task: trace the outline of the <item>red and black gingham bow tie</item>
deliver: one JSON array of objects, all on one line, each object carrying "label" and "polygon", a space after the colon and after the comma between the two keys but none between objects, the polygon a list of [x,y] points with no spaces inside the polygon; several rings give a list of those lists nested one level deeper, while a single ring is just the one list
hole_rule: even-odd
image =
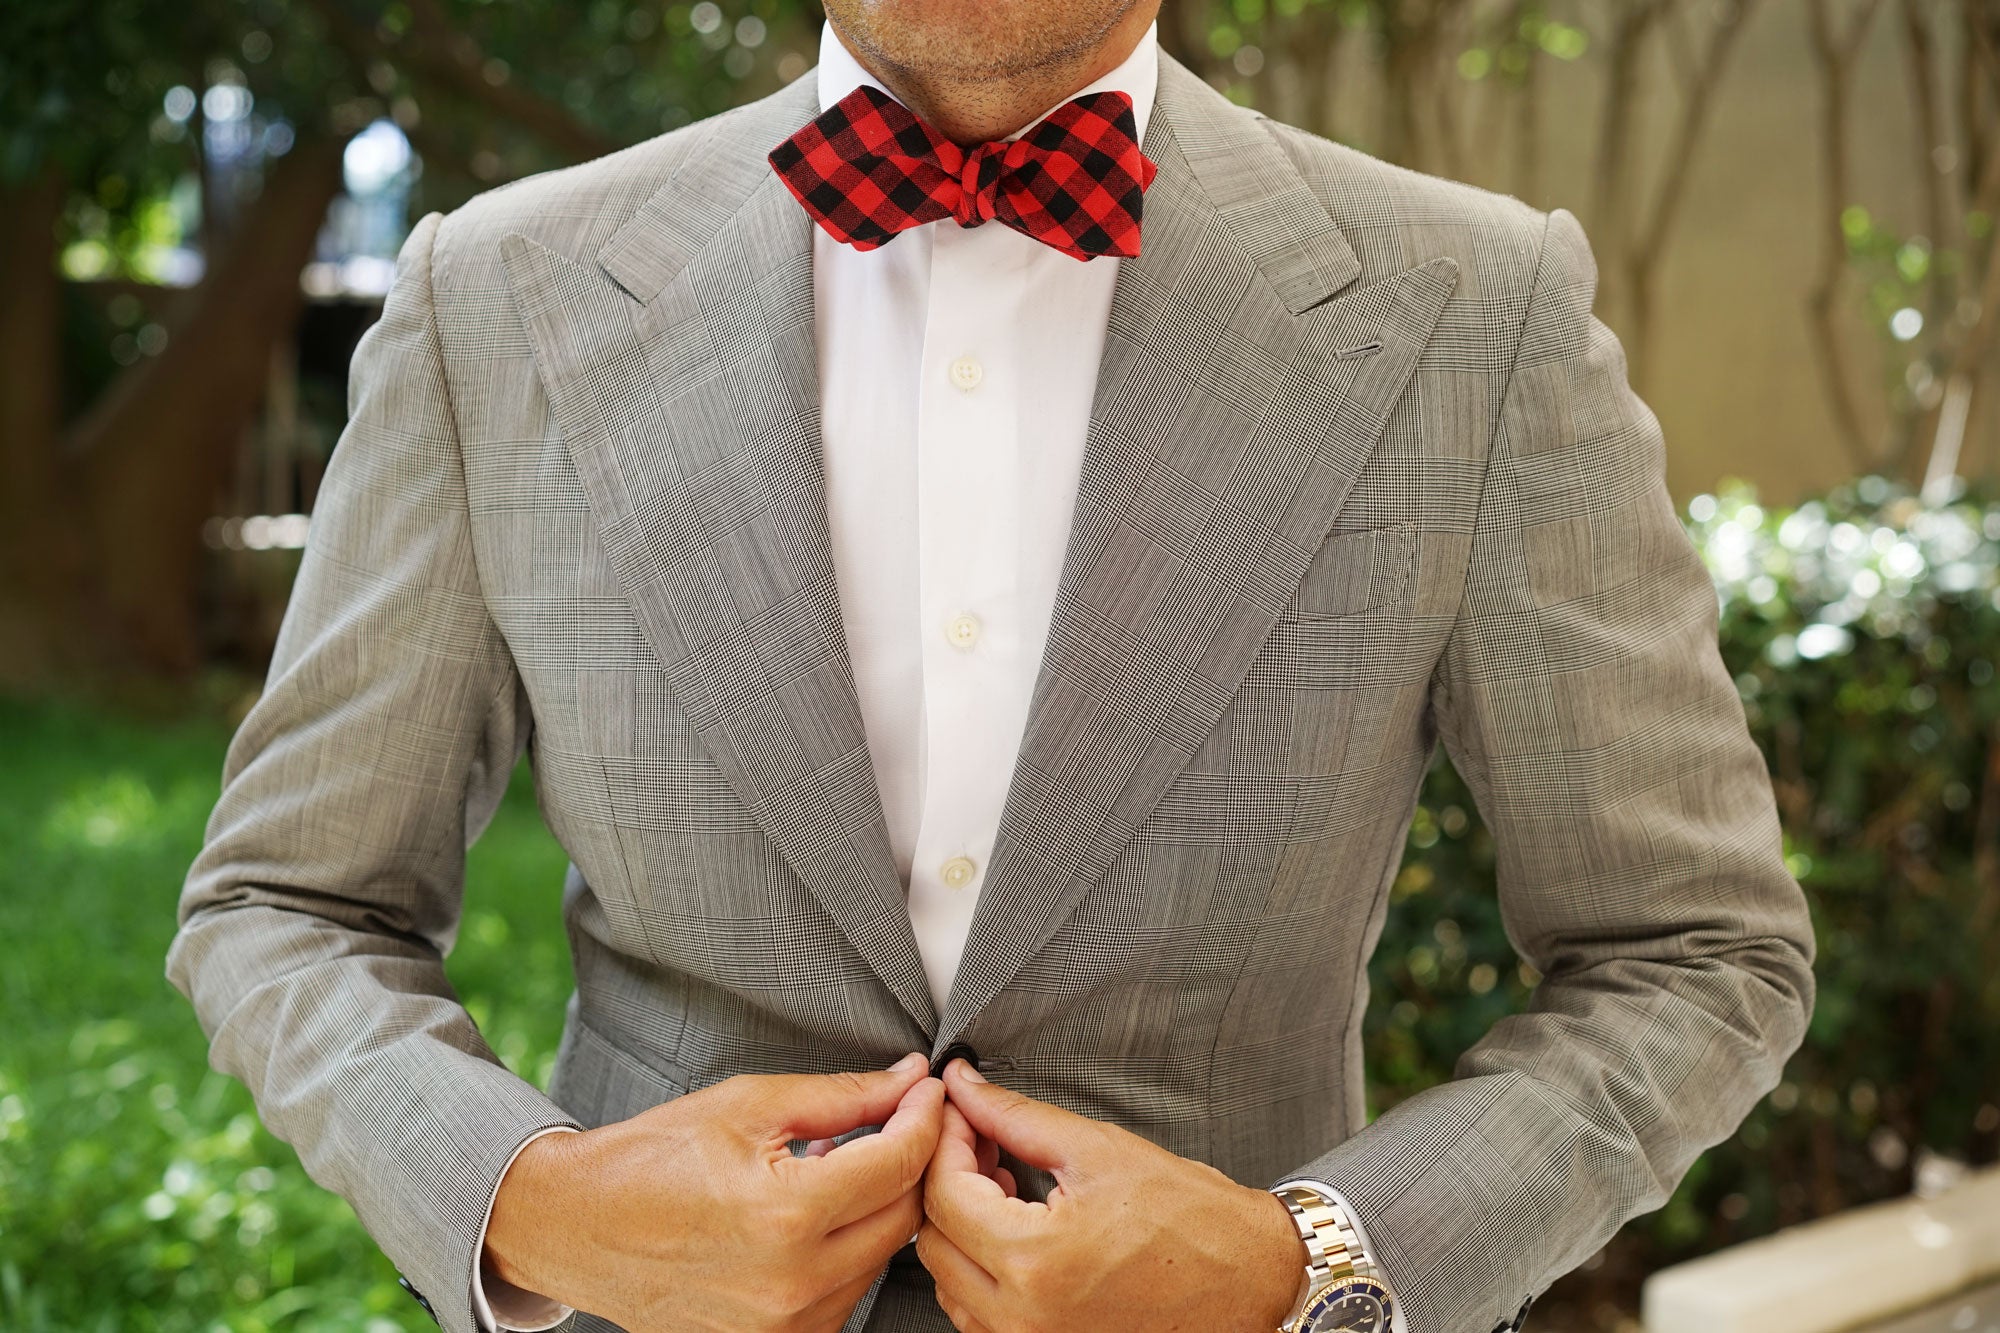
[{"label": "red and black gingham bow tie", "polygon": [[949,217],[969,228],[993,219],[1084,261],[1099,255],[1136,256],[1139,252],[1142,197],[1157,168],[1140,150],[1130,95],[1111,90],[1067,101],[1018,140],[986,142],[969,149],[950,141],[880,89],[863,84],[773,150],[768,157],[779,176],[817,222],[837,239],[860,250],[876,249],[904,230]]}]

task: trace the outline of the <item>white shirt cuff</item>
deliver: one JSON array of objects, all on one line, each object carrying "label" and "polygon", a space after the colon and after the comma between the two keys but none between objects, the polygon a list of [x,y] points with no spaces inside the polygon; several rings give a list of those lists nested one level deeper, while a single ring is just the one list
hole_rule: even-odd
[{"label": "white shirt cuff", "polygon": [[[1343,1211],[1353,1227],[1362,1248],[1374,1265],[1377,1275],[1382,1274],[1379,1254],[1369,1243],[1361,1216],[1344,1194],[1326,1182],[1312,1178],[1300,1177],[1283,1183],[1304,1185],[1316,1191]],[[1408,1333],[1401,1300],[1392,1302],[1389,1333]]]},{"label": "white shirt cuff", "polygon": [[573,1313],[573,1308],[537,1293],[531,1292],[496,1278],[488,1286],[483,1277],[485,1239],[494,1203],[507,1170],[529,1144],[548,1134],[577,1132],[572,1126],[557,1125],[542,1129],[531,1135],[518,1146],[495,1184],[480,1234],[472,1280],[471,1302],[479,1328],[486,1333],[537,1333],[554,1327]]}]

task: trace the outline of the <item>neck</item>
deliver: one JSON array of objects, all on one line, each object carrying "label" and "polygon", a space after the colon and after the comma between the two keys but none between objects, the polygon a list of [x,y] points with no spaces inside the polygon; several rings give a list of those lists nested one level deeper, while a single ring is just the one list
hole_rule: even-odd
[{"label": "neck", "polygon": [[999,140],[1026,126],[1077,91],[1116,68],[1133,53],[1152,21],[1152,5],[1133,5],[1097,38],[1030,68],[968,78],[963,71],[928,70],[898,64],[854,40],[835,23],[834,33],[858,63],[899,101],[949,139],[963,146]]}]

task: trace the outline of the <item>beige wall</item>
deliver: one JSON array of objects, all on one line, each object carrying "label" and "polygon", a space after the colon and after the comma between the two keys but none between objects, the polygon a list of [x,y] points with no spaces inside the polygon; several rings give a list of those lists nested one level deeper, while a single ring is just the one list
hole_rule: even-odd
[{"label": "beige wall", "polygon": [[[1808,35],[1806,0],[1760,0],[1734,53],[1657,278],[1658,330],[1645,364],[1634,367],[1667,434],[1670,484],[1682,501],[1725,476],[1745,476],[1773,500],[1788,500],[1854,473],[1851,457],[1836,436],[1808,336],[1806,300],[1818,276],[1824,242],[1820,76]],[[1852,201],[1905,229],[1918,225],[1917,140],[1895,5],[1884,5],[1853,80]],[[1593,224],[1591,184],[1606,64],[1595,49],[1574,64],[1546,61],[1541,126],[1542,185],[1529,196],[1537,206],[1571,208],[1604,251]],[[1883,429],[1889,367],[1882,339],[1862,324],[1862,284],[1849,281],[1846,364],[1872,431]],[[1339,132],[1368,148],[1380,72],[1366,68],[1366,52],[1349,42],[1340,62]],[[1989,373],[1985,398],[1967,438],[1961,470],[1992,477],[2000,465],[2000,378]],[[1641,123],[1650,146],[1662,143],[1680,104],[1666,69],[1657,63],[1646,67]],[[1516,192],[1510,129],[1499,152],[1469,165],[1464,175],[1486,186]],[[1599,28],[1610,0],[1576,1],[1580,15]],[[1621,335],[1628,333],[1628,313],[1616,302],[1598,310]],[[1647,152],[1645,180],[1658,180],[1659,153]],[[1984,0],[1926,0],[1942,18],[1948,6]]]},{"label": "beige wall", "polygon": [[[1682,499],[1729,475],[1743,475],[1774,499],[1787,500],[1851,474],[1853,465],[1835,430],[1809,340],[1806,305],[1823,254],[1822,91],[1806,25],[1806,0],[1765,0],[1748,27],[1715,106],[1709,136],[1692,174],[1678,226],[1660,270],[1658,335],[1644,376],[1667,437],[1670,484]],[[1918,149],[1905,63],[1887,5],[1851,84],[1853,200],[1901,230],[1919,225]],[[1585,117],[1551,117],[1551,198],[1534,201],[1546,206],[1575,204],[1586,225],[1587,181],[1577,167],[1589,164],[1592,142],[1579,132]],[[1884,382],[1892,373],[1882,342],[1857,315],[1844,320],[1848,368],[1873,429],[1883,428]],[[1961,470],[1994,473],[1999,418],[1991,391],[1968,438]],[[1846,292],[1854,310],[1862,309],[1862,285],[1852,280]],[[1572,169],[1566,179],[1554,175],[1558,160]]]}]

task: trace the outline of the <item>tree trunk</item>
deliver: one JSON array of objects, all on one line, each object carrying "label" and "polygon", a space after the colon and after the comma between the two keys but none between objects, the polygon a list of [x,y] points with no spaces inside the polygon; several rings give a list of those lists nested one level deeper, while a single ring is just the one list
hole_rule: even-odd
[{"label": "tree trunk", "polygon": [[308,139],[271,166],[262,193],[198,290],[187,317],[161,354],[137,364],[75,427],[70,448],[84,462],[102,599],[116,638],[138,666],[164,675],[186,674],[200,661],[194,607],[201,561],[200,528],[224,482],[241,432],[253,421],[267,382],[270,347],[288,338],[303,304],[299,279],[331,202],[341,187],[341,143]]},{"label": "tree trunk", "polygon": [[62,288],[55,261],[57,226],[66,195],[66,180],[52,167],[21,185],[0,190],[0,331],[0,682],[55,675],[73,664],[82,638],[74,619],[46,613],[73,595],[82,570],[83,545],[74,521],[75,499],[57,453],[61,422]]},{"label": "tree trunk", "polygon": [[[261,195],[245,212],[233,244],[211,258],[204,280],[185,295],[165,349],[122,374],[59,441],[51,404],[35,398],[34,383],[58,384],[56,302],[9,298],[0,344],[10,361],[24,349],[45,359],[40,367],[11,366],[1,387],[9,506],[38,519],[41,529],[11,550],[2,574],[12,595],[0,597],[0,685],[38,686],[80,669],[99,678],[184,677],[200,664],[197,600],[202,562],[201,527],[264,391],[270,347],[288,337],[303,304],[299,276],[341,181],[341,142],[304,139],[268,168]],[[53,292],[52,228],[39,247],[10,247],[24,271],[46,272]],[[70,564],[49,558],[73,550]]]}]

